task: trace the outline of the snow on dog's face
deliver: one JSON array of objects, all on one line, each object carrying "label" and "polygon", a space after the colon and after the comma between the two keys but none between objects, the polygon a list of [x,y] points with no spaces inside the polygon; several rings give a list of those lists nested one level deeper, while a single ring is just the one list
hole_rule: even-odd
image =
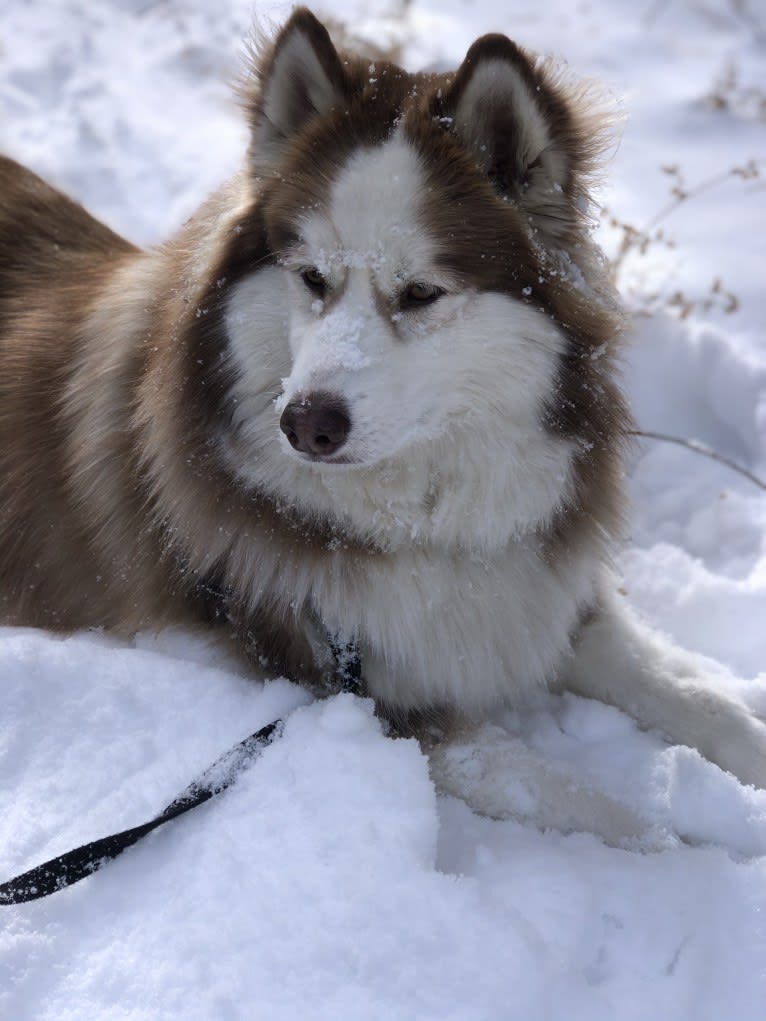
[{"label": "snow on dog's face", "polygon": [[[300,458],[334,463],[373,465],[426,438],[439,435],[445,428],[446,409],[436,407],[450,399],[438,377],[444,372],[448,359],[445,341],[458,324],[465,299],[448,273],[438,265],[432,240],[419,224],[419,199],[424,179],[415,153],[397,134],[385,144],[350,154],[329,189],[327,205],[280,212],[271,229],[280,240],[280,262],[288,274],[292,367],[278,405],[281,429]],[[322,436],[324,420],[338,423],[337,433]]]},{"label": "snow on dog's face", "polygon": [[[382,531],[401,521],[405,530],[460,542],[464,531],[490,545],[532,528],[555,529],[563,511],[582,502],[623,412],[609,380],[605,354],[615,323],[592,289],[593,263],[583,221],[583,176],[592,154],[585,123],[529,57],[501,35],[478,40],[455,75],[409,75],[396,66],[338,55],[322,26],[304,9],[294,15],[261,65],[258,90],[249,98],[253,124],[252,169],[264,181],[257,207],[269,257],[265,268],[243,276],[230,294],[226,322],[238,378],[234,386],[238,443],[228,447],[237,472],[249,482],[328,511],[342,499],[342,513],[370,521],[370,510],[395,507]],[[269,374],[281,380],[279,397],[267,411],[255,402]]]},{"label": "snow on dog's face", "polygon": [[281,429],[301,459],[372,466],[438,440],[449,443],[451,434],[468,426],[479,444],[491,443],[487,431],[514,431],[528,449],[543,434],[536,427],[541,404],[551,387],[562,345],[557,331],[534,312],[507,297],[480,290],[470,275],[459,273],[442,258],[449,246],[429,222],[422,198],[431,191],[421,157],[400,131],[383,144],[351,155],[330,187],[327,206],[297,212],[294,220],[275,227],[285,239],[280,260],[288,275],[292,366],[279,403]]}]

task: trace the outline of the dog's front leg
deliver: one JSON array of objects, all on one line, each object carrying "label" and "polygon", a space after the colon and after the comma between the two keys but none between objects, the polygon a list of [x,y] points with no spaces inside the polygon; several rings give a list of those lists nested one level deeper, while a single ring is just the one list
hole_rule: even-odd
[{"label": "dog's front leg", "polygon": [[574,659],[561,679],[563,686],[578,694],[616,706],[633,716],[642,727],[660,729],[672,742],[696,748],[708,759],[735,775],[744,783],[766,788],[766,725],[751,712],[729,684],[722,670],[717,679],[714,664],[675,646],[665,637],[644,624],[608,581],[603,586],[598,608],[584,625],[576,643]]},{"label": "dog's front leg", "polygon": [[553,761],[501,727],[486,723],[427,748],[431,775],[438,793],[460,798],[476,813],[495,819],[511,819],[532,824],[543,830],[551,828],[564,832],[591,832],[611,845],[650,848],[662,845],[662,834],[654,833],[653,822],[625,802],[604,791],[562,763]]}]

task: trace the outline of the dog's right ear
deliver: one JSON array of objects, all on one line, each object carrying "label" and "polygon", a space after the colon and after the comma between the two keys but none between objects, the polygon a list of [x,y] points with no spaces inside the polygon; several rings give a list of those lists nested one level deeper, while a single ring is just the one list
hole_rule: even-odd
[{"label": "dog's right ear", "polygon": [[251,165],[257,174],[271,174],[277,169],[293,138],[314,118],[328,113],[342,102],[347,93],[347,82],[342,63],[326,29],[308,9],[300,7],[296,10],[276,38],[270,50],[264,56],[256,55],[253,82],[246,84],[243,93],[251,124]]}]

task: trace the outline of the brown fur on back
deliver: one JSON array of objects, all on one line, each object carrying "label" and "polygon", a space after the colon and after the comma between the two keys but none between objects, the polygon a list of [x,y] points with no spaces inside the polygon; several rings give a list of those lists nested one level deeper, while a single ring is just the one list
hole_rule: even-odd
[{"label": "brown fur on back", "polygon": [[103,591],[99,577],[102,567],[93,556],[86,527],[78,519],[68,464],[67,435],[61,403],[81,343],[81,319],[98,288],[120,262],[134,254],[133,247],[29,171],[9,159],[0,157],[0,474],[0,596],[5,620],[54,627],[104,623]]}]

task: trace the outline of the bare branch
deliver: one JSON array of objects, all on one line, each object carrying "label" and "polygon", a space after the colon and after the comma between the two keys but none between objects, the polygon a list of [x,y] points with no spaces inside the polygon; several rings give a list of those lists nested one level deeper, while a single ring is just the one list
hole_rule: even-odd
[{"label": "bare branch", "polygon": [[652,431],[640,430],[630,430],[629,435],[637,436],[675,444],[708,457],[724,465],[742,475],[761,489],[766,491],[766,482],[749,471],[701,442]]}]

